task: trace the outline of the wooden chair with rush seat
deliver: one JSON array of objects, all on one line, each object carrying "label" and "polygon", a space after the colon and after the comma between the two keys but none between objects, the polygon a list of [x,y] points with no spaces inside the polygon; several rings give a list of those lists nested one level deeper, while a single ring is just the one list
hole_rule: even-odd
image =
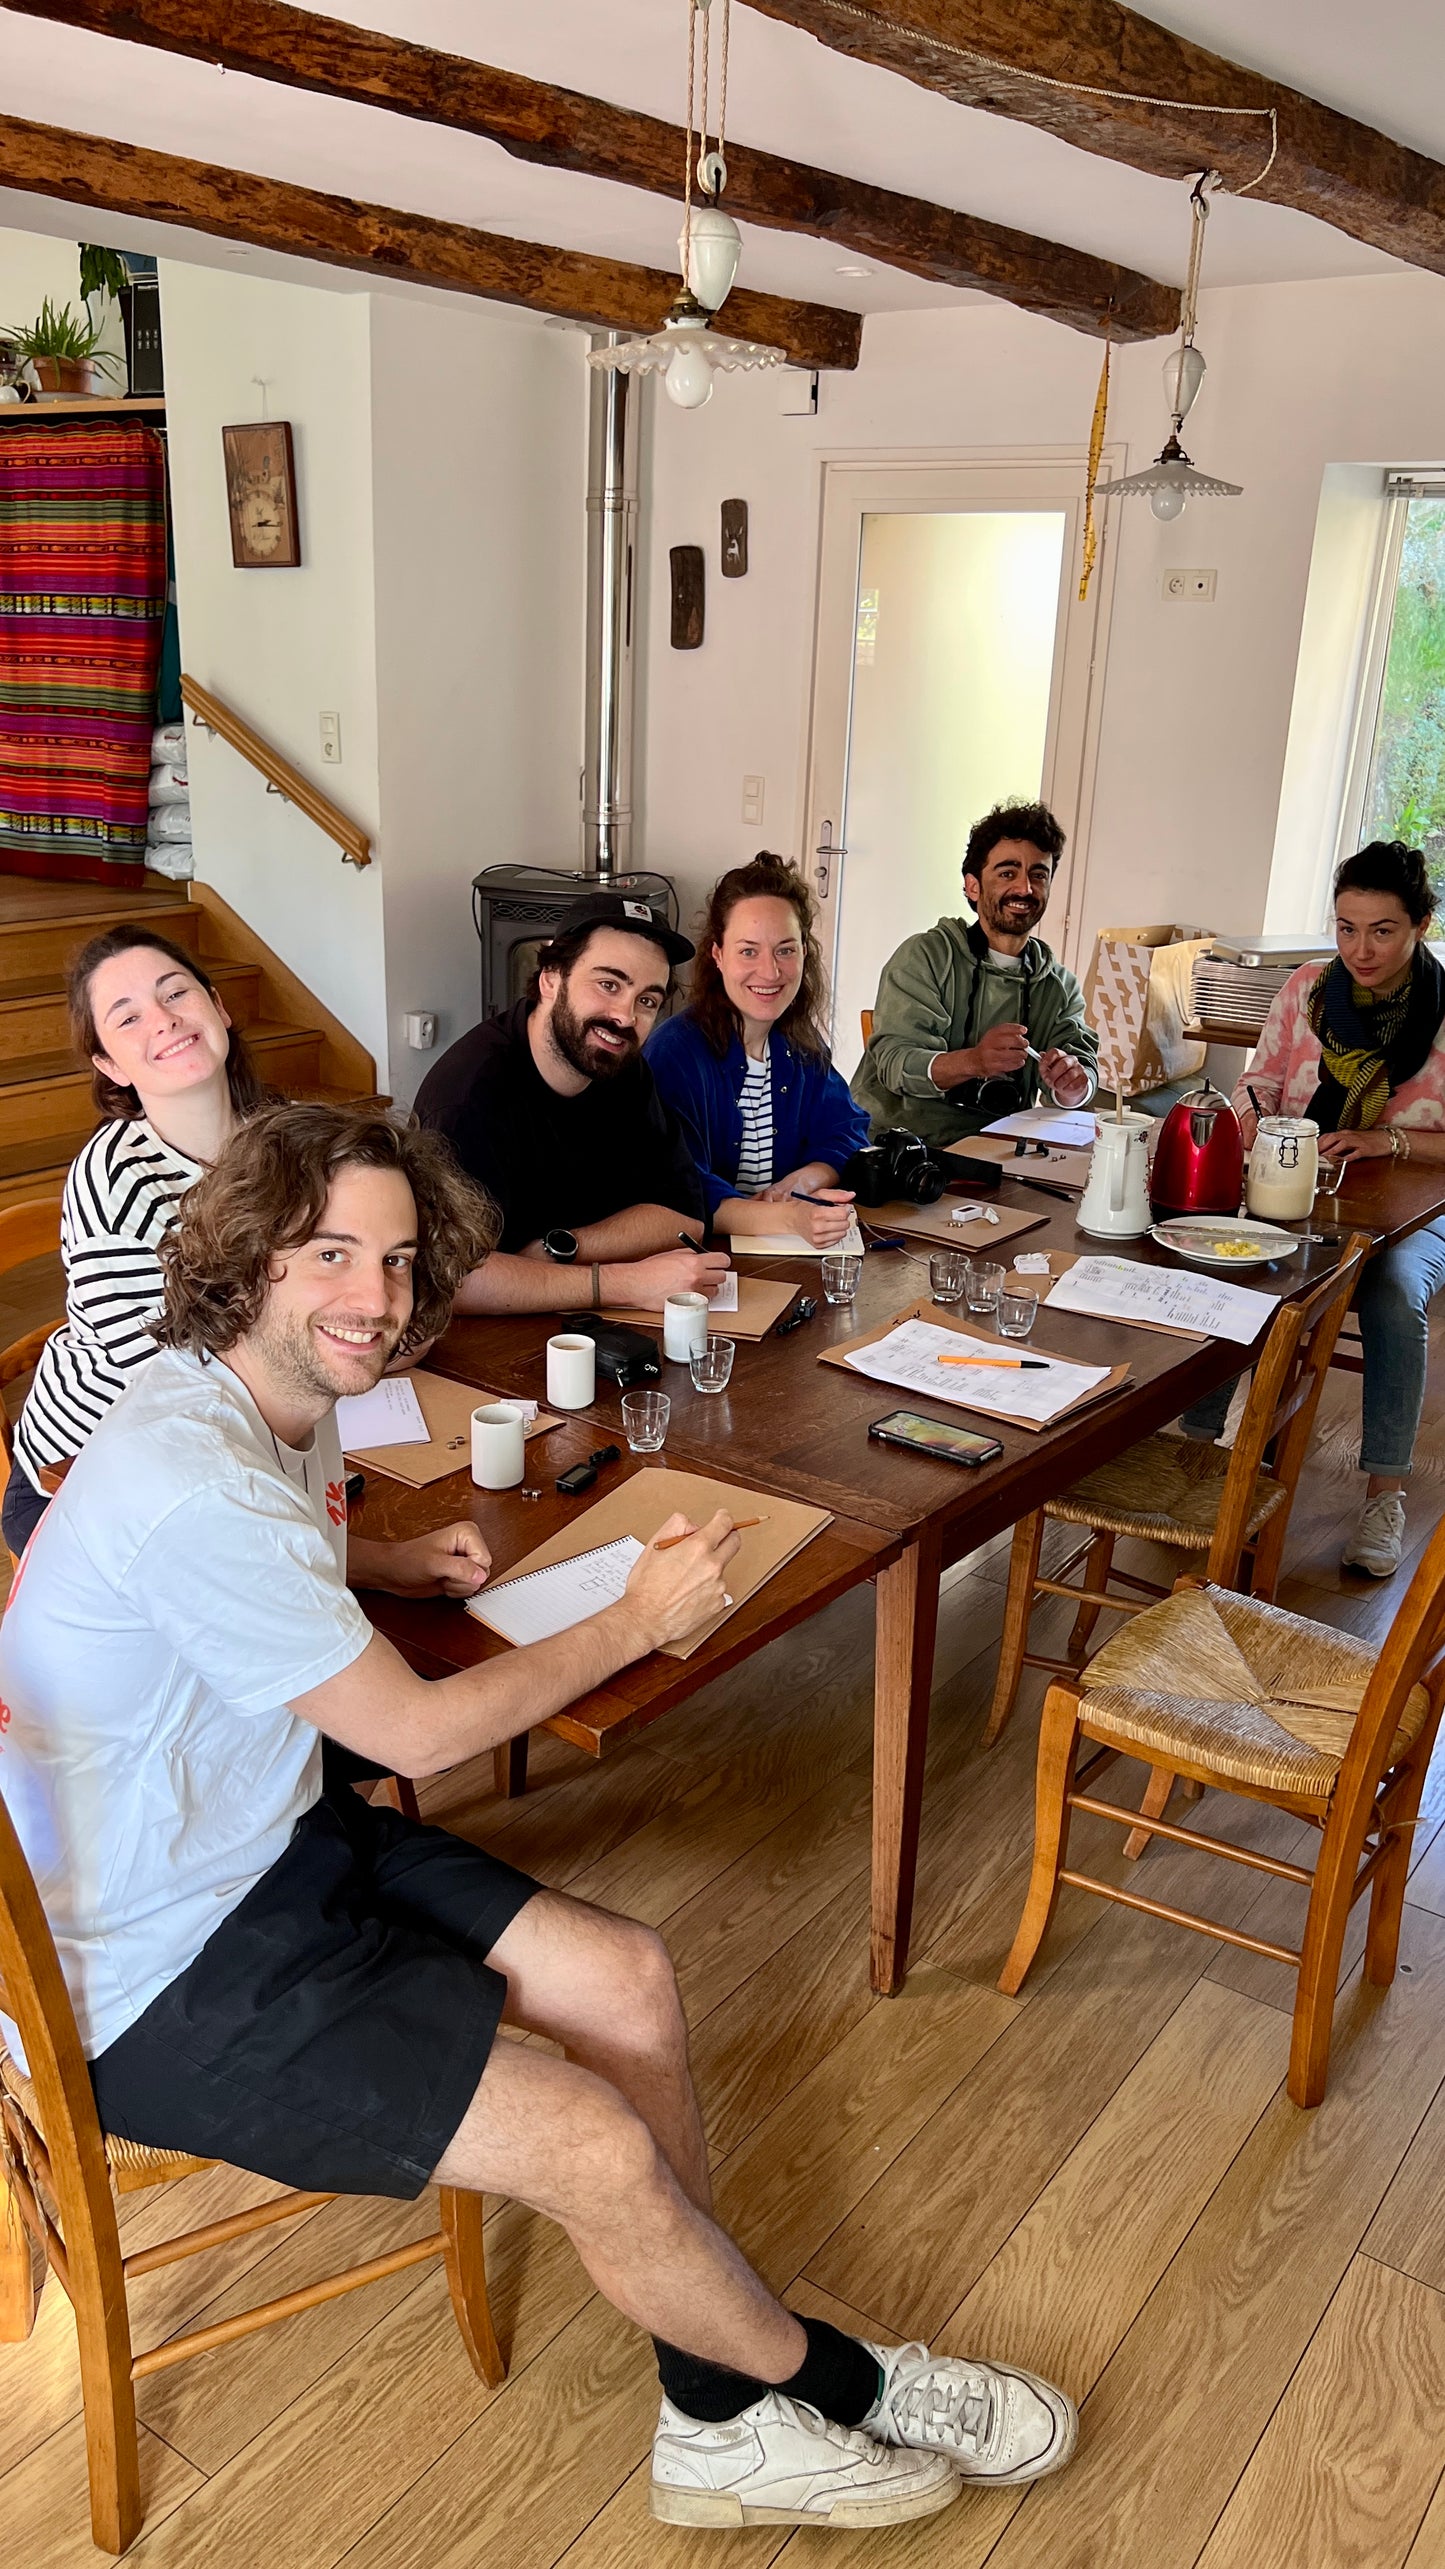
[{"label": "wooden chair with rush seat", "polygon": [[38,2296],[31,2245],[41,2252],[72,2301],[77,2328],[94,2540],[101,2549],[120,2553],[137,2536],[142,2520],[134,2385],[149,2375],[435,2256],[443,2257],[453,2308],[469,2359],[489,2387],[505,2378],[486,2299],[481,2196],[440,2188],[437,2232],[207,2327],[173,2336],[141,2355],[133,2353],[126,2293],[127,2280],[318,2208],[332,2196],[295,2191],[124,2256],[114,2196],[184,2178],[215,2163],[102,2134],[74,2015],[34,1881],[8,1814],[0,1801],[0,2010],[18,2025],[28,2072],[0,2045],[0,2342],[19,2342],[30,2335]]},{"label": "wooden chair with rush seat", "polygon": [[[40,1257],[59,1253],[61,1200],[58,1196],[47,1200],[22,1202],[0,1210],[0,1277]],[[64,1311],[53,1320],[33,1329],[0,1351],[0,1493],[14,1467],[12,1434],[4,1397],[8,1387],[32,1372],[46,1340],[60,1324]],[[0,1547],[0,1561],[6,1557],[5,1547]]]},{"label": "wooden chair with rush seat", "polygon": [[[1048,1689],[1040,1732],[1033,1867],[1025,1907],[999,1986],[1011,1995],[1021,1986],[1045,1934],[1064,1883],[1291,1966],[1299,1972],[1286,2086],[1295,2104],[1312,2108],[1324,2095],[1344,1936],[1351,1908],[1368,1888],[1371,1901],[1363,1967],[1367,1982],[1386,1988],[1394,1977],[1414,1826],[1445,1694],[1445,1534],[1443,1523],[1430,1541],[1382,1650],[1251,1597],[1185,1579],[1170,1597],[1126,1625],[1082,1671]],[[1093,1778],[1119,1755],[1144,1758],[1166,1773],[1276,1807],[1320,1828],[1322,1842],[1312,1870],[1155,1819],[1153,1835],[1303,1886],[1310,1895],[1301,1946],[1294,1950],[1098,1879],[1068,1866],[1070,1815],[1078,1809],[1134,1829],[1137,1813],[1095,1796]],[[1097,1753],[1076,1772],[1079,1741],[1093,1742]]]},{"label": "wooden chair with rush seat", "polygon": [[[1200,1575],[1217,1588],[1247,1586],[1253,1597],[1274,1598],[1290,1513],[1335,1343],[1370,1243],[1366,1234],[1352,1234],[1339,1265],[1309,1296],[1281,1305],[1255,1370],[1233,1449],[1191,1439],[1154,1434],[1087,1475],[1015,1526],[998,1670],[984,1746],[995,1743],[1010,1718],[1023,1666],[1040,1666],[1063,1678],[1076,1675],[1101,1610],[1132,1617],[1169,1592],[1159,1583],[1113,1568],[1114,1547],[1126,1535],[1204,1555]],[[1065,1662],[1028,1651],[1027,1640],[1033,1605],[1044,1594],[1078,1599]],[[1038,1576],[1044,1526],[1050,1516],[1089,1531],[1052,1578]],[[1162,1810],[1173,1779],[1162,1767],[1151,1778],[1142,1816]],[[1141,1854],[1148,1833],[1139,1831],[1126,1851]],[[1121,1597],[1111,1580],[1137,1593]],[[1080,1584],[1069,1578],[1083,1564]]]}]

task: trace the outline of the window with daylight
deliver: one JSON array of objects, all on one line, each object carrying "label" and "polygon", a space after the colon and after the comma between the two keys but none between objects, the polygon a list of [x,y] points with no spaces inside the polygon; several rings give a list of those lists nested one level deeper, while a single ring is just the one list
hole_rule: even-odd
[{"label": "window with daylight", "polygon": [[1400,839],[1423,850],[1435,888],[1445,897],[1445,480],[1427,483],[1415,477],[1391,476],[1382,571],[1361,704],[1353,782],[1344,816],[1350,847],[1379,839]]}]

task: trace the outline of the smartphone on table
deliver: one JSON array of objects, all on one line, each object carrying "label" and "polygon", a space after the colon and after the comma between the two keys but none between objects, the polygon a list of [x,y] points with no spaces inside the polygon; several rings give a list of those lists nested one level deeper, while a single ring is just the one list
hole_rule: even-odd
[{"label": "smartphone on table", "polygon": [[998,1438],[946,1421],[899,1409],[869,1424],[869,1439],[946,1459],[969,1468],[998,1458],[1004,1450]]}]

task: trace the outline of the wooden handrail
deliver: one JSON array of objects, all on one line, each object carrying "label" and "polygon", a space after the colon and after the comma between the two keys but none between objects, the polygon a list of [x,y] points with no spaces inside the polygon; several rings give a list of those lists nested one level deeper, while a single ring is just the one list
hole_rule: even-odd
[{"label": "wooden handrail", "polygon": [[297,808],[340,848],[343,860],[363,869],[372,862],[370,837],[234,711],[188,675],[181,676],[182,699],[200,725],[221,736],[266,778],[268,787]]}]

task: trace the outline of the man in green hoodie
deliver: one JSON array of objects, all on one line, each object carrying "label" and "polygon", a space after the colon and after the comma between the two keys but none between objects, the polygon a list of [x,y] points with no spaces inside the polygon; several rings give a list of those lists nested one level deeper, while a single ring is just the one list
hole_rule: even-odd
[{"label": "man in green hoodie", "polygon": [[979,1132],[1002,1114],[1037,1101],[1041,1089],[1062,1107],[1083,1107],[1097,1086],[1097,1036],[1087,1022],[1081,985],[1033,933],[1047,905],[1065,834],[1046,806],[998,805],[972,828],[965,857],[962,882],[977,923],[951,917],[906,940],[883,969],[867,1048],[851,1085],[854,1098],[869,1114],[875,1130],[903,1126],[939,1146]]}]

